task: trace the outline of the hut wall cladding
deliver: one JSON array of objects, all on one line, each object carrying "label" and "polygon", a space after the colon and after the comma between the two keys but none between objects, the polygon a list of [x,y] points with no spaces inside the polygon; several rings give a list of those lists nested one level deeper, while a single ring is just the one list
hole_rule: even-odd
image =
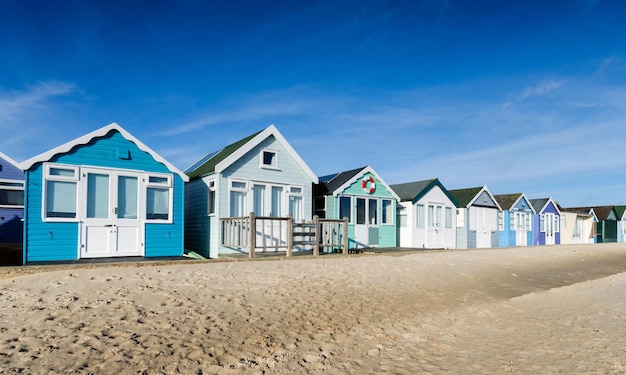
[{"label": "hut wall cladding", "polygon": [[[132,142],[128,140],[117,131],[113,130],[104,136],[95,138],[86,144],[75,146],[68,152],[53,156],[49,161],[60,164],[119,169],[161,173],[173,175],[173,220],[171,224],[161,223],[147,223],[145,229],[145,256],[181,255],[183,250],[183,233],[184,211],[183,207],[184,187],[182,178],[168,169],[165,165],[157,161],[148,153],[140,149]],[[26,262],[78,259],[80,230],[78,222],[44,222],[42,213],[43,205],[43,163],[36,163],[26,173],[28,187],[27,224],[25,229],[27,233]]]}]

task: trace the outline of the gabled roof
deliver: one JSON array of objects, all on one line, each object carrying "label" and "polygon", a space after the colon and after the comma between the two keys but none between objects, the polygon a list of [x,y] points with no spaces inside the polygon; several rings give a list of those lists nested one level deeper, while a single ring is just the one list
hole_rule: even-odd
[{"label": "gabled roof", "polygon": [[[614,206],[589,206],[585,207],[579,207],[567,208],[570,210],[577,210],[581,212],[593,213],[598,220],[607,220],[611,212],[614,208]],[[619,216],[616,209],[616,216],[618,219],[622,217],[620,214]]]},{"label": "gabled roof", "polygon": [[626,206],[620,205],[618,206],[614,206],[614,207],[618,220],[620,220],[623,218],[626,211]]},{"label": "gabled roof", "polygon": [[466,208],[474,203],[475,200],[480,196],[483,191],[487,193],[493,200],[497,208],[501,210],[499,203],[489,191],[486,185],[482,187],[478,187],[462,189],[449,190],[450,195],[454,198],[457,203],[457,207],[462,208]]},{"label": "gabled roof", "polygon": [[275,137],[298,164],[313,183],[318,183],[318,178],[282,135],[274,125],[270,125],[265,129],[248,136],[221,149],[210,153],[206,155],[187,169],[185,171],[191,180],[196,179],[214,173],[220,172],[232,164],[266,139],[271,136]]},{"label": "gabled roof", "polygon": [[535,213],[540,214],[547,206],[551,201],[556,209],[556,210],[560,212],[560,208],[558,206],[552,199],[553,198],[542,198],[538,199],[530,199],[530,202],[533,207],[535,211]]},{"label": "gabled roof", "polygon": [[400,198],[401,201],[415,201],[421,198],[436,186],[439,186],[445,194],[453,203],[456,207],[457,203],[455,199],[441,183],[436,177],[434,179],[389,185]]},{"label": "gabled roof", "polygon": [[336,191],[342,186],[359,174],[367,168],[367,166],[362,167],[347,171],[336,173],[329,175],[319,177],[320,184],[324,186],[325,195],[326,194],[334,193]]},{"label": "gabled roof", "polygon": [[314,193],[316,196],[323,195],[328,195],[330,194],[335,195],[341,193],[359,177],[367,173],[375,175],[385,188],[393,195],[396,200],[400,200],[400,199],[396,192],[380,178],[380,176],[369,166],[359,168],[347,171],[319,177],[319,184],[315,186]]},{"label": "gabled roof", "polygon": [[20,169],[19,163],[18,163],[14,160],[5,154],[1,152],[0,153],[0,158],[4,159],[5,160],[10,164],[14,166],[15,168]]},{"label": "gabled roof", "polygon": [[69,152],[73,147],[86,144],[95,138],[106,136],[110,131],[117,131],[126,139],[136,144],[139,149],[149,154],[157,161],[165,165],[171,172],[179,175],[184,181],[188,181],[188,177],[181,171],[136,138],[116,123],[112,123],[108,125],[75,139],[55,148],[36,156],[21,163],[19,167],[25,171],[32,167],[35,163],[48,161],[56,155]]},{"label": "gabled roof", "polygon": [[589,218],[594,218],[595,216],[592,212],[586,211],[581,210],[577,208],[565,208],[559,207],[559,211],[563,214],[564,213],[569,213],[577,215],[578,217]]},{"label": "gabled roof", "polygon": [[[499,204],[503,210],[509,210],[513,209],[518,202],[522,199],[526,199],[530,204],[530,202],[523,193],[515,193],[511,194],[504,194],[494,195],[494,197]],[[530,205],[530,209],[534,211],[534,206]]]}]

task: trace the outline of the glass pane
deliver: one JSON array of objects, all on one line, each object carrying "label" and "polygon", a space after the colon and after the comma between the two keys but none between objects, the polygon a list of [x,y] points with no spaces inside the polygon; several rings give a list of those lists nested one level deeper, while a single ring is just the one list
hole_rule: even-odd
[{"label": "glass pane", "polygon": [[146,209],[147,219],[152,220],[156,219],[159,220],[169,220],[169,189],[157,188],[147,188],[147,205]]},{"label": "glass pane", "polygon": [[119,176],[118,179],[118,218],[134,219],[138,219],[138,181],[137,177]]},{"label": "glass pane", "polygon": [[296,222],[302,221],[303,217],[302,216],[302,197],[300,196],[290,196],[289,199],[289,213],[294,221],[298,221]]},{"label": "glass pane", "polygon": [[387,224],[391,223],[392,213],[392,208],[391,201],[389,200],[382,200],[382,222],[383,224]]},{"label": "glass pane", "polygon": [[377,225],[378,224],[378,220],[377,213],[378,208],[377,204],[378,200],[374,199],[370,199],[369,202],[369,224],[373,225]]},{"label": "glass pane", "polygon": [[452,228],[452,208],[448,207],[447,206],[445,210],[446,214],[446,218],[445,216],[446,224],[446,228]]},{"label": "glass pane", "polygon": [[345,197],[341,196],[340,199],[339,215],[339,219],[343,219],[344,217],[348,217],[348,222],[352,222],[351,215],[351,198],[349,197]]},{"label": "glass pane", "polygon": [[275,158],[276,154],[274,152],[264,151],[263,154],[263,164],[269,166],[273,166],[275,163]]},{"label": "glass pane", "polygon": [[4,190],[0,189],[0,205],[15,206],[23,206],[24,202],[24,191],[20,190]]},{"label": "glass pane", "polygon": [[169,179],[166,177],[149,176],[149,183],[165,184],[169,185]]},{"label": "glass pane", "polygon": [[424,226],[424,206],[422,205],[416,205],[416,226],[420,228],[423,228]]},{"label": "glass pane", "polygon": [[437,227],[441,227],[442,215],[442,206],[437,206],[436,209],[436,215],[435,226]]},{"label": "glass pane", "polygon": [[283,215],[282,208],[283,191],[282,187],[273,186],[271,190],[271,209],[270,216],[275,217],[280,217]]},{"label": "glass pane", "polygon": [[428,223],[429,227],[433,227],[434,225],[434,206],[430,205],[428,207]]},{"label": "glass pane", "polygon": [[356,218],[357,224],[366,224],[366,203],[365,199],[360,198],[356,198]]},{"label": "glass pane", "polygon": [[241,217],[245,215],[246,208],[245,205],[245,193],[237,191],[230,191],[230,217]]},{"label": "glass pane", "polygon": [[102,174],[93,174],[89,173],[87,177],[88,182],[87,191],[87,218],[108,218],[109,206],[109,176]]},{"label": "glass pane", "polygon": [[15,187],[19,188],[23,188],[24,184],[20,182],[4,182],[0,181],[0,186]]},{"label": "glass pane", "polygon": [[253,185],[253,211],[257,216],[262,216],[266,215],[265,206],[265,185]]},{"label": "glass pane", "polygon": [[46,217],[72,218],[76,217],[76,182],[47,181],[46,186]]},{"label": "glass pane", "polygon": [[75,170],[73,169],[53,168],[49,168],[49,175],[54,176],[74,177],[75,177]]},{"label": "glass pane", "polygon": [[231,187],[234,188],[241,189],[245,189],[246,187],[246,183],[244,182],[234,181],[231,183]]}]

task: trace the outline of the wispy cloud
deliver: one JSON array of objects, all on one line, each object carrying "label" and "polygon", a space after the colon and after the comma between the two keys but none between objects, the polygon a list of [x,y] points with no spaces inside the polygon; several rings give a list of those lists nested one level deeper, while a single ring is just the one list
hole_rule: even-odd
[{"label": "wispy cloud", "polygon": [[4,92],[0,93],[0,118],[5,122],[12,119],[16,116],[29,112],[36,108],[40,108],[48,104],[50,100],[67,95],[76,91],[77,89],[75,85],[70,83],[54,81],[41,82],[33,86],[29,86],[25,90],[17,92]]}]

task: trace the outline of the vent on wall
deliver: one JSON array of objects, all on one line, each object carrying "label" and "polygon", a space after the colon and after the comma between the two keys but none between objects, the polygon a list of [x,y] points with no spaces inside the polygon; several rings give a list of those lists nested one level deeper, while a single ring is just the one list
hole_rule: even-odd
[{"label": "vent on wall", "polygon": [[117,149],[117,155],[119,159],[128,160],[132,159],[131,158],[130,151],[126,148],[121,148],[121,147]]}]

